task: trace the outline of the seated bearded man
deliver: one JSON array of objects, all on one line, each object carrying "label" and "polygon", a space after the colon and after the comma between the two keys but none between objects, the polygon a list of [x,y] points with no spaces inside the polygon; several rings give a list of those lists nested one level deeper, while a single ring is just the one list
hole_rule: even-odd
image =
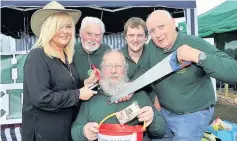
[{"label": "seated bearded man", "polygon": [[[146,132],[154,136],[163,136],[166,128],[166,124],[164,120],[160,115],[158,111],[154,109],[153,104],[150,100],[147,94],[143,91],[141,91],[134,93],[130,100],[123,102],[118,103],[108,104],[108,100],[110,96],[116,94],[118,89],[122,89],[128,83],[127,72],[128,67],[125,58],[121,52],[113,50],[109,50],[111,51],[106,52],[103,58],[101,66],[101,76],[100,85],[102,90],[98,91],[98,94],[94,96],[88,101],[83,102],[80,108],[76,121],[73,123],[71,132],[73,140],[76,141],[93,140],[97,140],[98,130],[98,123],[107,116],[113,113],[118,112],[124,109],[129,106],[135,101],[136,101],[140,108],[138,116],[125,124],[129,125],[142,125],[145,120],[146,124]],[[105,121],[104,123],[115,124],[119,124],[119,122],[115,116]],[[145,132],[143,140],[148,140]]]}]

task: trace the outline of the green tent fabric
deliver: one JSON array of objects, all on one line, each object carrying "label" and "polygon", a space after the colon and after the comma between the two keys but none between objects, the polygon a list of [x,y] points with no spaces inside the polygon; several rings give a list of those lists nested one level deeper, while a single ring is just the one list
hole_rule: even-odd
[{"label": "green tent fabric", "polygon": [[[237,1],[225,1],[225,2],[209,11],[199,16],[198,17],[198,26],[199,36],[202,37],[213,36],[213,34],[218,33],[223,33],[237,30]],[[178,24],[180,31],[185,32],[186,32],[186,28],[184,24],[186,24],[183,22]]]}]

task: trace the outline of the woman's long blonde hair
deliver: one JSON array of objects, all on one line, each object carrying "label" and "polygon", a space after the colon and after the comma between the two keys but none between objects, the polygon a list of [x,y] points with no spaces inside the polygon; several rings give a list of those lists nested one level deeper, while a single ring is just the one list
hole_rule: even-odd
[{"label": "woman's long blonde hair", "polygon": [[41,32],[39,38],[35,44],[34,43],[34,47],[39,47],[43,48],[45,53],[51,58],[55,57],[60,58],[59,54],[58,53],[54,48],[50,46],[50,42],[52,39],[61,28],[69,21],[71,22],[72,30],[73,30],[71,39],[68,44],[64,49],[64,53],[65,52],[67,56],[67,60],[69,64],[72,62],[74,53],[75,34],[75,23],[74,23],[72,18],[69,14],[65,13],[58,13],[50,15],[47,19],[46,19],[42,25],[41,30]]}]

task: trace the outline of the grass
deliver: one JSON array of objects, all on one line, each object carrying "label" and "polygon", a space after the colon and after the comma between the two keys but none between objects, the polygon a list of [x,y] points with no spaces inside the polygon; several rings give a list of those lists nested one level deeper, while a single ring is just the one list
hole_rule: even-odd
[{"label": "grass", "polygon": [[215,110],[213,118],[213,120],[217,118],[218,117],[219,117],[223,120],[225,120],[235,123],[237,123],[237,106],[230,105],[221,103],[217,103],[216,107],[215,105]]}]

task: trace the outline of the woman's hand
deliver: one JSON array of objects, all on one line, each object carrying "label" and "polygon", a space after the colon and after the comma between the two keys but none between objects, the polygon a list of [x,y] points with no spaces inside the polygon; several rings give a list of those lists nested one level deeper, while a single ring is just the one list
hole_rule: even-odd
[{"label": "woman's hand", "polygon": [[94,91],[89,88],[91,85],[86,85],[80,89],[79,90],[80,92],[79,99],[84,100],[89,100],[93,95],[99,93],[96,91]]}]

